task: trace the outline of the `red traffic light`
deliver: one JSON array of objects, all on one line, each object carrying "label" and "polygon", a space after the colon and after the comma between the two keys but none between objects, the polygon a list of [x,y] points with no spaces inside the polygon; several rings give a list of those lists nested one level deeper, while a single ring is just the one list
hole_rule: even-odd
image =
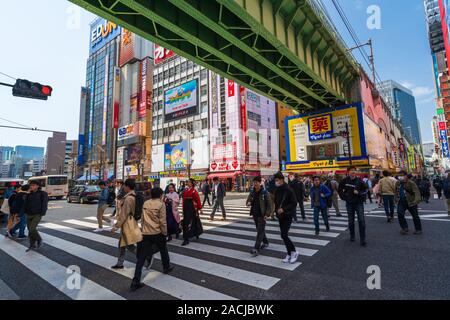
[{"label": "red traffic light", "polygon": [[53,90],[52,87],[38,83],[34,83],[27,80],[18,79],[13,87],[13,96],[34,99],[43,100],[47,100],[49,96],[51,96]]},{"label": "red traffic light", "polygon": [[50,96],[51,96],[52,92],[53,89],[51,87],[47,86],[42,86],[41,92],[45,95]]}]

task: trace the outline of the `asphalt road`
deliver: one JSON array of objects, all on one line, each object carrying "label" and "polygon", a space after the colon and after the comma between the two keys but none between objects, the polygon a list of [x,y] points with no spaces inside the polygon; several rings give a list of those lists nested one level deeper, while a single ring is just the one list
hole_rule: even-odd
[{"label": "asphalt road", "polygon": [[[136,260],[132,254],[127,253],[127,269],[116,272],[108,268],[116,262],[118,236],[107,232],[96,234],[92,232],[95,225],[96,204],[69,204],[64,201],[51,201],[49,212],[39,228],[46,244],[37,252],[25,253],[26,241],[17,242],[4,238],[0,238],[0,299],[226,299],[352,299],[450,299],[450,243],[448,239],[450,221],[443,201],[435,200],[420,205],[424,234],[401,236],[398,221],[388,224],[381,209],[374,205],[366,205],[367,247],[349,241],[346,218],[335,218],[332,210],[331,229],[329,233],[321,232],[320,237],[315,236],[312,222],[294,224],[291,231],[291,237],[301,255],[297,264],[292,265],[280,263],[285,253],[276,222],[269,222],[267,228],[270,245],[258,258],[251,257],[249,252],[254,241],[254,228],[244,204],[244,196],[233,195],[226,203],[229,221],[208,222],[206,218],[210,211],[209,207],[205,209],[204,225],[205,233],[199,241],[194,241],[187,247],[180,247],[180,241],[175,241],[168,246],[175,269],[169,276],[161,274],[162,268],[160,261],[156,260],[150,272],[144,272],[145,287],[133,294],[128,291]],[[380,271],[380,289],[368,289],[367,283],[369,266]],[[68,269],[75,268],[81,273],[81,288],[77,286],[77,279]],[[305,205],[309,216],[312,211]]]}]

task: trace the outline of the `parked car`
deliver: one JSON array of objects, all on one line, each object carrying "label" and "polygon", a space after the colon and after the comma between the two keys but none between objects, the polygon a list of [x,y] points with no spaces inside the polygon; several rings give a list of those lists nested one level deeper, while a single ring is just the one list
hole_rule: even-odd
[{"label": "parked car", "polygon": [[69,203],[73,202],[77,202],[81,204],[92,202],[98,200],[100,196],[101,190],[98,186],[91,186],[79,185],[70,190],[68,195],[67,198],[67,202]]}]

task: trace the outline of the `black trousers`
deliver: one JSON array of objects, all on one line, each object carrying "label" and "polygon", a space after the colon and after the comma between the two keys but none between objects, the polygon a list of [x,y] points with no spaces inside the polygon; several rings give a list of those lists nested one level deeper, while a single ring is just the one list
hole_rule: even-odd
[{"label": "black trousers", "polygon": [[[298,202],[299,205],[302,218],[304,221],[306,218],[304,204],[303,199],[299,201]],[[297,217],[295,216],[294,220],[297,221]]]},{"label": "black trousers", "polygon": [[209,198],[209,194],[204,194],[204,199],[202,205],[203,208],[207,200],[209,206],[211,206],[211,203]]},{"label": "black trousers", "polygon": [[162,233],[157,235],[144,235],[142,241],[137,244],[137,260],[135,272],[133,280],[134,283],[140,283],[142,275],[142,269],[144,265],[147,258],[149,259],[153,256],[154,252],[153,246],[156,246],[160,252],[162,262],[164,270],[168,269],[170,265],[170,260],[168,251],[167,247],[166,238]]},{"label": "black trousers", "polygon": [[279,225],[280,229],[281,237],[286,247],[287,253],[289,255],[291,255],[291,253],[296,251],[294,244],[293,244],[288,235],[292,222],[292,217],[289,215],[283,215],[285,216],[281,218],[281,220],[279,216]]},{"label": "black trousers", "polygon": [[257,232],[256,240],[254,249],[255,248],[256,250],[260,250],[261,246],[263,243],[267,245],[269,244],[265,231],[266,221],[264,217],[263,216],[257,217],[258,216],[253,216]]}]

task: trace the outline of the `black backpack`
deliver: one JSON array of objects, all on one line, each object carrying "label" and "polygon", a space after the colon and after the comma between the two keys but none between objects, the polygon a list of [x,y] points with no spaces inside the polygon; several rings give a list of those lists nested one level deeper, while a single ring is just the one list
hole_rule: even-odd
[{"label": "black backpack", "polygon": [[141,219],[142,215],[144,201],[144,197],[139,193],[135,195],[133,195],[135,198],[135,211],[133,215],[134,219],[137,221],[139,221]]}]

